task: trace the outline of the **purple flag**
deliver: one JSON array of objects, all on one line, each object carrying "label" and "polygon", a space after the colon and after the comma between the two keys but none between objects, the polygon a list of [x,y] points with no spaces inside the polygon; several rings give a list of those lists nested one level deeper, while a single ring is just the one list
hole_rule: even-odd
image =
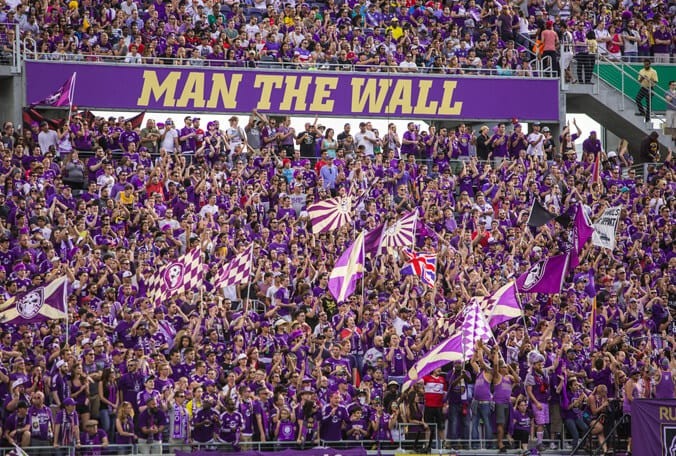
[{"label": "purple flag", "polygon": [[572,270],[579,265],[579,256],[586,242],[592,237],[594,230],[587,216],[581,203],[577,203],[572,231],[572,242],[571,255],[569,264],[569,268]]},{"label": "purple flag", "polygon": [[522,293],[559,293],[563,284],[569,259],[569,254],[567,253],[542,259],[536,263],[525,273],[516,280],[517,290]]},{"label": "purple flag", "polygon": [[376,256],[378,253],[381,241],[383,231],[384,227],[384,223],[382,223],[372,230],[366,233],[364,240],[364,251],[366,255],[370,255],[372,257]]},{"label": "purple flag", "polygon": [[672,456],[676,454],[676,426],[674,418],[674,411],[676,407],[676,399],[641,399],[632,400],[631,407],[631,432],[633,453],[642,456]]},{"label": "purple flag", "polygon": [[493,328],[506,321],[522,316],[522,310],[517,296],[516,285],[513,280],[500,288],[490,296],[478,299],[491,328]]},{"label": "purple flag", "polygon": [[188,291],[202,284],[204,270],[204,266],[202,262],[201,251],[199,248],[195,248],[180,257],[175,261],[164,266],[155,274],[149,279],[148,289],[149,296],[154,306],[164,302],[171,297]]},{"label": "purple flag", "polygon": [[44,287],[40,287],[18,295],[5,302],[0,313],[0,321],[17,325],[21,324],[30,323],[43,322],[48,320],[63,319],[67,318],[67,288],[68,282],[66,277],[62,277],[52,281]]},{"label": "purple flag", "polygon": [[56,91],[40,101],[33,103],[33,105],[43,105],[55,107],[68,107],[72,105],[73,101],[74,92],[76,76],[74,72],[71,77]]},{"label": "purple flag", "polygon": [[410,368],[401,390],[405,390],[420,379],[436,369],[452,362],[463,361],[462,334],[457,332],[446,340],[438,345],[420,359]]},{"label": "purple flag", "polygon": [[328,287],[331,293],[338,302],[343,302],[354,292],[358,280],[363,276],[364,266],[364,241],[365,233],[362,231],[350,247],[346,249],[336,263],[329,276]]}]

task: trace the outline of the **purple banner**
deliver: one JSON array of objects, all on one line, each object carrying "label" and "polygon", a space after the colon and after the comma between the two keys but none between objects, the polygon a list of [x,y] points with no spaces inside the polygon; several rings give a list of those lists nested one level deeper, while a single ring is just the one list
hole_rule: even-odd
[{"label": "purple banner", "polygon": [[[328,448],[316,448],[305,450],[290,450],[274,451],[275,456],[366,456],[367,452],[363,447],[357,448],[340,450]],[[234,452],[204,450],[206,451],[195,450],[190,452],[177,451],[175,456],[231,456]],[[252,451],[238,451],[237,456],[268,456],[274,453],[269,452]]]},{"label": "purple banner", "polygon": [[632,446],[635,454],[643,456],[676,456],[676,399],[668,399],[651,400],[647,399],[639,399],[632,402],[631,407],[631,428]]},{"label": "purple banner", "polygon": [[358,72],[338,73],[327,71],[277,71],[216,68],[173,67],[40,62],[28,61],[26,65],[26,98],[28,102],[45,98],[76,71],[77,79],[73,102],[76,106],[108,110],[149,111],[232,112],[244,113],[257,109],[262,112],[295,115],[330,115],[350,117],[393,117],[415,120],[434,119],[491,120],[504,121],[516,117],[524,121],[559,121],[559,97],[558,80],[506,77],[454,77],[443,75],[394,75]]}]

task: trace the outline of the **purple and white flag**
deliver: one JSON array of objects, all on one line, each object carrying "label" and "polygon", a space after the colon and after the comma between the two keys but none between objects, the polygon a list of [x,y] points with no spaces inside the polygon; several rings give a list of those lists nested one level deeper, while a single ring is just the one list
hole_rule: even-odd
[{"label": "purple and white flag", "polygon": [[594,230],[581,203],[577,203],[575,213],[572,230],[572,247],[570,251],[570,255],[569,268],[572,270],[579,265],[579,256],[586,242],[592,237]]},{"label": "purple and white flag", "polygon": [[253,249],[253,243],[251,243],[243,252],[237,255],[228,263],[224,266],[221,273],[214,282],[214,287],[219,288],[248,283],[252,275]]},{"label": "purple and white flag", "polygon": [[329,276],[328,287],[331,293],[339,303],[343,302],[354,292],[358,280],[363,276],[364,270],[364,239],[365,233],[362,231],[349,248],[347,248],[336,262]]},{"label": "purple and white flag", "polygon": [[452,362],[463,361],[462,333],[456,332],[447,339],[435,347],[413,365],[409,370],[403,384],[402,388],[403,392],[420,379],[436,369]]},{"label": "purple and white flag", "polygon": [[417,208],[400,218],[393,224],[383,230],[381,238],[379,253],[388,253],[395,250],[400,247],[413,247],[415,240],[415,233],[418,217]]},{"label": "purple and white flag", "polygon": [[476,298],[478,299],[491,328],[493,328],[506,321],[522,316],[523,314],[517,295],[516,285],[514,281],[510,281],[488,297]]},{"label": "purple and white flag", "polygon": [[559,293],[562,287],[568,265],[570,255],[568,253],[545,258],[532,265],[530,269],[516,280],[517,290],[522,293]]},{"label": "purple and white flag", "polygon": [[202,284],[204,271],[204,266],[202,262],[202,252],[198,247],[179,257],[176,261],[163,266],[149,281],[148,290],[149,297],[154,306],[164,302],[171,297],[185,292],[197,287]]},{"label": "purple and white flag", "polygon": [[58,107],[70,107],[73,103],[76,73],[73,73],[71,77],[56,91],[45,98],[34,103],[32,105],[36,105]]},{"label": "purple and white flag", "polygon": [[318,202],[307,207],[307,211],[312,224],[312,231],[314,234],[336,230],[344,225],[352,222],[351,210],[352,204],[351,197],[338,197],[325,200]]},{"label": "purple and white flag", "polygon": [[5,302],[0,313],[0,322],[17,325],[21,324],[43,322],[49,320],[63,319],[67,318],[67,294],[68,282],[66,277],[60,277],[46,285],[18,295]]},{"label": "purple and white flag", "polygon": [[476,299],[472,299],[469,305],[465,309],[463,322],[460,327],[461,342],[465,359],[470,358],[474,353],[476,343],[480,340],[484,342],[490,341],[493,337],[491,329],[484,315],[484,311],[481,307],[481,302]]}]

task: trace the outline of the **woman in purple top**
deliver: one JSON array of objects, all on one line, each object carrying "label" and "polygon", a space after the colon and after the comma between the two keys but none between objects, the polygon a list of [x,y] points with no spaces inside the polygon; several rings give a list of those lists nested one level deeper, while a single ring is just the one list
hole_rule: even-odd
[{"label": "woman in purple top", "polygon": [[130,445],[136,442],[137,437],[134,431],[134,413],[132,405],[130,402],[123,402],[118,410],[117,417],[115,421],[115,427],[116,431],[115,436],[115,443],[118,445]]},{"label": "woman in purple top", "polygon": [[495,349],[494,354],[493,364],[500,367],[492,376],[493,392],[493,400],[495,404],[495,418],[498,444],[498,448],[502,453],[503,443],[503,439],[505,435],[506,427],[509,423],[509,414],[511,407],[512,392],[514,385],[519,383],[519,379],[516,373],[504,361],[499,359],[499,352]]},{"label": "woman in purple top", "polygon": [[527,402],[525,398],[517,399],[516,407],[512,411],[510,419],[510,432],[514,440],[520,444],[522,450],[527,450],[529,439],[532,433],[532,418],[528,411]]},{"label": "woman in purple top", "polygon": [[471,405],[473,418],[472,427],[472,440],[479,441],[479,423],[483,420],[485,431],[485,439],[492,439],[493,432],[491,427],[493,407],[493,394],[491,391],[491,384],[493,381],[493,370],[484,361],[484,347],[480,341],[470,362],[476,378],[474,389],[473,401]]}]

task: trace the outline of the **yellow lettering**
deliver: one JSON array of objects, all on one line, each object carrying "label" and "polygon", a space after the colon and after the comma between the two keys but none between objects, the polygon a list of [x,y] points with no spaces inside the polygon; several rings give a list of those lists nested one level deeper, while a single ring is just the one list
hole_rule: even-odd
[{"label": "yellow lettering", "polygon": [[418,80],[418,87],[419,89],[417,103],[415,109],[415,113],[418,115],[422,114],[437,115],[438,101],[433,101],[428,104],[429,91],[432,86],[433,81],[429,80]]},{"label": "yellow lettering", "polygon": [[315,77],[315,88],[313,100],[308,110],[316,112],[332,112],[334,107],[334,100],[330,99],[326,100],[331,96],[331,91],[337,88],[338,79],[334,77]]},{"label": "yellow lettering", "polygon": [[461,113],[463,102],[453,102],[454,91],[457,85],[457,81],[445,81],[443,88],[443,94],[442,101],[437,114],[442,115],[458,115]]},{"label": "yellow lettering", "polygon": [[257,107],[258,110],[269,110],[271,107],[271,96],[273,88],[277,89],[282,87],[283,80],[283,76],[258,74],[254,82],[254,88],[262,88]]},{"label": "yellow lettering", "polygon": [[[297,76],[286,76],[284,81],[285,85],[285,89],[284,96],[280,104],[280,110],[285,111],[295,110],[296,111],[302,111],[306,110],[306,103],[305,98],[307,95],[309,87],[312,81],[312,77],[308,76],[301,77],[298,85],[296,86]],[[295,100],[295,107],[291,108],[293,100]]]},{"label": "yellow lettering", "polygon": [[231,73],[229,84],[226,83],[224,73],[212,73],[212,85],[209,99],[207,103],[207,108],[217,108],[220,99],[222,101],[223,109],[236,109],[237,103],[237,96],[239,84],[242,80],[242,74]]},{"label": "yellow lettering", "polygon": [[192,101],[192,106],[196,108],[203,108],[205,104],[204,95],[204,73],[200,72],[189,72],[180,97],[176,102],[176,107],[187,107],[190,101]]},{"label": "yellow lettering", "polygon": [[397,106],[401,108],[401,114],[410,114],[413,110],[411,101],[412,95],[412,80],[397,80],[391,95],[387,113],[396,113]]},{"label": "yellow lettering", "polygon": [[662,406],[664,407],[659,407],[659,420],[662,421],[676,421],[676,408],[672,407],[666,407]]},{"label": "yellow lettering", "polygon": [[156,71],[150,70],[145,70],[143,74],[144,83],[141,94],[137,101],[137,106],[149,106],[152,97],[153,101],[161,103],[165,107],[175,107],[175,95],[177,84],[182,74],[177,71],[171,71],[161,83],[158,79]]},{"label": "yellow lettering", "polygon": [[[391,79],[383,78],[378,79],[352,78],[352,100],[351,104],[353,113],[369,113],[378,114],[382,113],[382,109],[392,81]],[[365,108],[368,102],[368,108]]]}]

